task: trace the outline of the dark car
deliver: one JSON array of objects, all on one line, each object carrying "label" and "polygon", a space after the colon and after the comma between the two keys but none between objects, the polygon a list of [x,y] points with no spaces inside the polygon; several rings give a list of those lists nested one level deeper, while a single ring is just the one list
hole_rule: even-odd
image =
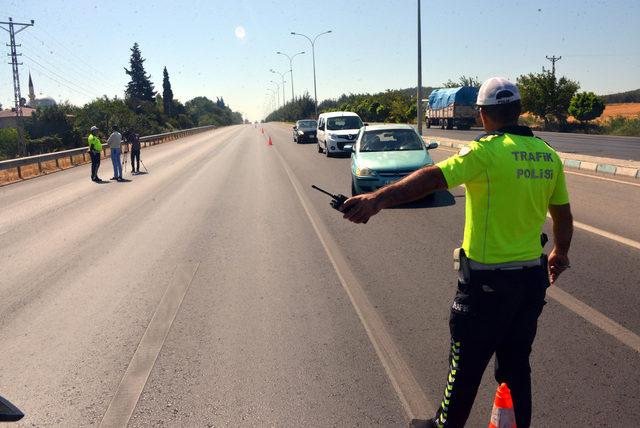
[{"label": "dark car", "polygon": [[316,120],[307,119],[309,120],[299,120],[293,128],[293,141],[297,143],[302,143],[307,142],[316,143],[316,131],[317,124]]}]

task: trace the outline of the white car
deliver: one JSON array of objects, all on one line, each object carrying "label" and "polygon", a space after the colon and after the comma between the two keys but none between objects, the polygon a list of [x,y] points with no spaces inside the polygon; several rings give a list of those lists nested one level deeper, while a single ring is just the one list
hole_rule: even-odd
[{"label": "white car", "polygon": [[319,154],[325,152],[327,157],[337,154],[350,154],[350,152],[343,150],[345,144],[354,144],[363,125],[363,122],[357,114],[352,112],[331,112],[320,114],[318,120],[317,136],[318,150]]}]

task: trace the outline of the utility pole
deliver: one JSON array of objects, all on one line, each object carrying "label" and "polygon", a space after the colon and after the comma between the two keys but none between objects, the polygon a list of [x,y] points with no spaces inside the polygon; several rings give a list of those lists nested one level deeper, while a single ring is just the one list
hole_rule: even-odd
[{"label": "utility pole", "polygon": [[[10,17],[8,22],[0,22],[0,27],[9,33],[10,37],[10,44],[6,44],[11,48],[11,53],[6,55],[11,57],[11,62],[13,73],[14,94],[16,114],[16,124],[20,154],[23,155],[26,150],[23,133],[22,132],[22,118],[21,97],[18,66],[23,64],[18,62],[18,58],[16,58],[22,54],[18,54],[16,48],[22,45],[16,45],[15,39],[15,35],[30,26],[34,26],[34,19],[29,23],[14,23],[11,17]],[[4,26],[8,24],[8,28]],[[15,29],[16,25],[19,29]]]},{"label": "utility pole", "polygon": [[418,56],[417,54],[418,61],[417,92],[417,130],[420,136],[422,136],[422,77],[421,54],[421,0],[417,0],[417,38]]},{"label": "utility pole", "polygon": [[551,56],[553,57],[546,56],[546,59],[550,61],[552,64],[552,74],[555,78],[555,63],[563,58],[561,56],[559,57]]}]

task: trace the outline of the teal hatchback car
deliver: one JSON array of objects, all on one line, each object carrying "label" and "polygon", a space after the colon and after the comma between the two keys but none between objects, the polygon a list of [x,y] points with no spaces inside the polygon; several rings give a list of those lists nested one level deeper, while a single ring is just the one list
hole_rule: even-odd
[{"label": "teal hatchback car", "polygon": [[371,192],[400,179],[423,167],[434,163],[428,151],[439,146],[434,141],[427,146],[412,126],[400,124],[382,125],[366,126],[361,129],[354,146],[345,146],[345,150],[351,150],[352,195]]}]

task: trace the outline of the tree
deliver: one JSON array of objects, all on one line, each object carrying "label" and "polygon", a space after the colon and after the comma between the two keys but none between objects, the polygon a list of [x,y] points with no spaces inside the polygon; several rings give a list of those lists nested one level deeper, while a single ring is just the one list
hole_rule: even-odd
[{"label": "tree", "polygon": [[73,126],[72,119],[75,115],[75,108],[68,104],[62,104],[45,107],[39,107],[30,117],[25,118],[24,125],[29,141],[27,147],[30,154],[41,153],[67,148],[77,147],[81,142],[81,135]]},{"label": "tree", "polygon": [[469,77],[463,75],[459,77],[457,82],[450,79],[447,82],[443,83],[443,87],[448,88],[454,88],[464,86],[480,87],[482,83],[478,80],[478,76],[474,77],[469,76]]},{"label": "tree", "polygon": [[517,84],[520,92],[523,111],[529,112],[543,119],[545,129],[549,128],[550,118],[555,118],[561,126],[565,124],[568,113],[568,109],[572,98],[579,88],[579,84],[565,77],[558,79],[550,72],[532,73],[518,77]]},{"label": "tree", "polygon": [[155,93],[153,85],[150,80],[150,76],[146,74],[144,67],[145,60],[142,56],[137,41],[131,49],[130,69],[125,69],[126,74],[130,76],[131,79],[127,86],[125,93],[128,98],[131,98],[144,101],[153,101],[154,99]]},{"label": "tree", "polygon": [[605,105],[603,100],[592,92],[583,92],[577,94],[572,98],[568,109],[568,113],[581,123],[586,130],[586,122],[597,118],[604,112]]},{"label": "tree", "polygon": [[173,115],[172,106],[173,108],[173,93],[171,88],[171,84],[169,80],[169,74],[165,65],[163,72],[163,92],[162,96],[164,113],[171,118]]}]

